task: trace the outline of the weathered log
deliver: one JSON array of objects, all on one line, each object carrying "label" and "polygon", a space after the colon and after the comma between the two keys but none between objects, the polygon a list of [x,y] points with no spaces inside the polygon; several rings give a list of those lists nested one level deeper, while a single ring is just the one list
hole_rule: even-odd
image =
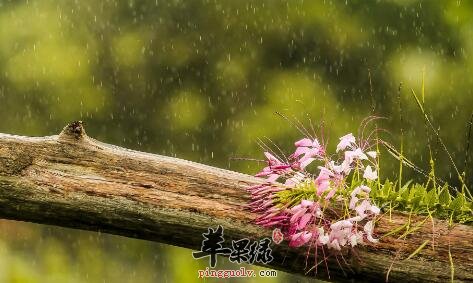
[{"label": "weathered log", "polygon": [[[0,217],[10,219],[97,231],[170,244],[196,250],[200,249],[203,233],[210,227],[224,226],[226,240],[246,238],[257,240],[271,235],[271,231],[258,227],[251,222],[257,217],[245,208],[248,198],[245,187],[263,182],[258,178],[175,158],[139,152],[99,142],[87,136],[80,122],[74,122],[64,128],[60,135],[45,137],[28,137],[0,134]],[[420,228],[402,239],[397,235],[385,237],[376,245],[361,247],[345,252],[343,256],[334,254],[328,260],[327,265],[331,278],[338,281],[350,281],[355,280],[375,282],[384,281],[389,268],[389,282],[448,282],[451,276],[450,251],[453,262],[455,281],[473,281],[473,227],[462,225],[448,226],[447,222],[439,220],[427,220]],[[314,264],[314,251],[307,258],[307,249],[295,250],[283,244],[272,247],[274,259],[267,267],[303,274]],[[400,226],[408,221],[409,216],[401,213],[394,213],[392,217],[384,216],[377,223],[376,234],[381,235]],[[405,258],[427,239],[431,239],[431,243],[409,260]],[[327,270],[325,262],[317,268],[319,278],[327,278]],[[410,217],[413,223],[419,223],[424,217]]]}]

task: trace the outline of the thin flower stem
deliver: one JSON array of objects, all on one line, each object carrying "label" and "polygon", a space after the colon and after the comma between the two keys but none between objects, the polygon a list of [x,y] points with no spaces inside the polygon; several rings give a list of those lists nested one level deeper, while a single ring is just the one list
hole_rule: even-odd
[{"label": "thin flower stem", "polygon": [[465,181],[463,179],[462,175],[456,165],[448,149],[440,136],[440,135],[433,125],[430,119],[427,115],[425,111],[414,90],[412,88],[411,91],[424,117],[431,129],[436,136],[439,142],[446,153],[456,173],[459,180],[462,185],[462,189],[461,190],[463,194],[466,192],[471,200],[473,197],[471,193],[466,185]]}]

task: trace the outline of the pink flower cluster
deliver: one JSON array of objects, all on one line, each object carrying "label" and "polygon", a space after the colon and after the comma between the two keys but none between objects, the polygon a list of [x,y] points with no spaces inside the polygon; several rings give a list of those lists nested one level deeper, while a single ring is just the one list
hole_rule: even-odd
[{"label": "pink flower cluster", "polygon": [[[336,149],[335,159],[327,155],[326,146],[315,139],[303,138],[295,143],[296,149],[294,153],[284,160],[266,151],[267,166],[255,176],[266,178],[266,183],[248,188],[252,198],[250,208],[259,215],[255,222],[264,227],[269,227],[279,229],[291,247],[299,247],[305,245],[325,247],[336,250],[340,250],[344,247],[351,247],[369,242],[374,243],[378,241],[373,235],[375,216],[380,213],[380,209],[373,205],[369,197],[370,189],[369,185],[378,179],[377,170],[377,151],[368,151],[368,142],[364,141],[357,142],[352,133],[341,137]],[[284,203],[279,202],[278,194],[286,190],[296,190],[301,187],[313,189],[312,195],[296,204]],[[307,168],[317,162],[314,175]],[[352,188],[352,179],[356,185]]]}]

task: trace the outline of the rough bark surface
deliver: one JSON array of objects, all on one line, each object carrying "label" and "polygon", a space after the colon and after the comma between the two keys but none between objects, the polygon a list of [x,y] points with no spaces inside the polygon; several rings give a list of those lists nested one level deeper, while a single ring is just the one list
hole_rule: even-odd
[{"label": "rough bark surface", "polygon": [[[87,136],[80,122],[74,122],[69,125],[57,136],[35,138],[0,134],[0,217],[10,219],[97,231],[160,242],[198,250],[202,241],[202,234],[209,227],[224,226],[227,245],[231,239],[249,238],[254,240],[269,236],[271,232],[251,223],[256,216],[244,208],[249,198],[244,188],[262,181],[250,176],[179,159],[134,151],[102,143]],[[389,269],[389,282],[441,282],[450,281],[451,273],[449,250],[454,264],[454,281],[473,281],[473,227],[462,225],[448,226],[447,222],[438,220],[428,220],[416,230],[403,239],[396,235],[385,237],[375,246],[361,247],[338,256],[332,255],[327,263],[331,279],[338,281],[352,281],[383,282]],[[314,264],[314,253],[307,257],[307,249],[289,249],[284,245],[273,246],[274,260],[267,267],[303,274]],[[404,214],[393,214],[391,218],[387,215],[378,220],[376,234],[382,235],[408,222],[409,216]],[[430,240],[429,244],[413,258],[405,259],[426,240]],[[325,262],[318,266],[317,278],[327,278]],[[413,226],[422,221],[424,217],[410,217]],[[313,271],[306,276],[314,276]]]}]

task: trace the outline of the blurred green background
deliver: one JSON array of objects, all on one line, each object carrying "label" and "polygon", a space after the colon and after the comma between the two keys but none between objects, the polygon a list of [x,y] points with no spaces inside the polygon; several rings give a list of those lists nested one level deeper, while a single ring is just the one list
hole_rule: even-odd
[{"label": "blurred green background", "polygon": [[[414,1],[410,0],[372,1],[237,1],[231,0],[61,1],[0,1],[0,132],[40,136],[57,134],[68,121],[83,119],[89,135],[105,142],[139,150],[173,156],[252,174],[259,169],[256,163],[229,160],[231,156],[261,158],[261,151],[255,140],[266,136],[289,152],[292,142],[302,136],[294,127],[274,114],[276,110],[307,124],[325,122],[325,133],[334,144],[339,136],[349,131],[355,132],[361,120],[373,112],[387,118],[378,125],[388,131],[383,137],[395,145],[399,145],[399,113],[398,84],[403,83],[402,98],[406,154],[422,168],[428,169],[427,136],[422,118],[410,94],[410,87],[420,93],[423,71],[426,85],[425,106],[461,170],[465,169],[466,125],[473,109],[473,3],[469,1]],[[206,260],[194,261],[190,250],[103,234],[9,221],[0,221],[0,282],[198,282],[197,269],[207,266]],[[452,168],[445,155],[434,141],[433,146],[439,176],[457,185]],[[397,162],[385,156],[382,177],[395,177]],[[298,281],[301,277],[291,277],[280,272],[279,277],[266,282]],[[413,172],[406,172],[406,178],[415,178]],[[473,174],[469,174],[469,184],[473,184]],[[471,159],[466,162],[467,168],[472,166]]]}]

